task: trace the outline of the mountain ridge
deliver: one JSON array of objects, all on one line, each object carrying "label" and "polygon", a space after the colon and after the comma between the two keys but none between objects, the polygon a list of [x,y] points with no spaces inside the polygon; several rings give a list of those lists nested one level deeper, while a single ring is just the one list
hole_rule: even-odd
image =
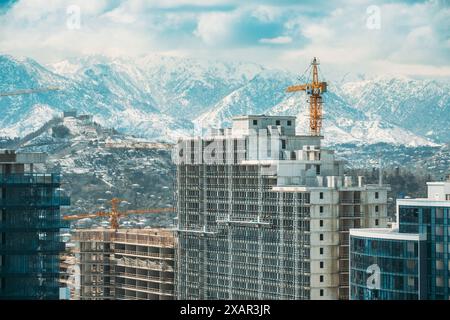
[{"label": "mountain ridge", "polygon": [[[3,97],[0,101],[0,110],[4,110],[4,117],[0,119],[0,136],[24,136],[58,113],[68,109],[75,109],[82,113],[93,114],[96,122],[106,127],[112,127],[127,134],[154,140],[175,140],[179,137],[192,134],[196,127],[227,126],[233,116],[252,113],[289,114],[298,116],[298,132],[307,133],[307,98],[305,94],[288,95],[284,91],[287,86],[299,81],[297,76],[291,72],[271,69],[251,63],[214,61],[201,61],[196,59],[150,55],[134,59],[91,56],[68,60],[45,66],[31,59],[0,55],[0,91],[55,85],[62,87],[61,91],[13,97]],[[448,83],[425,80],[398,79],[376,79],[347,82],[343,84],[332,83],[329,87],[331,91],[325,95],[324,120],[325,141],[330,144],[345,143],[369,144],[383,142],[401,145],[432,145],[441,144],[450,140],[450,133],[445,130],[450,122]],[[427,120],[422,125],[412,109],[416,108],[422,119]],[[416,101],[410,102],[408,91]]]}]

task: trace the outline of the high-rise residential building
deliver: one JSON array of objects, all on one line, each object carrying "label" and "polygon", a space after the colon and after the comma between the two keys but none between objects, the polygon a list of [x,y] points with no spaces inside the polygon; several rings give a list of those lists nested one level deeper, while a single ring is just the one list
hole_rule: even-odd
[{"label": "high-rise residential building", "polygon": [[60,206],[69,204],[69,198],[62,195],[60,191],[60,175],[56,174],[35,173],[33,164],[45,162],[46,155],[42,153],[17,153],[12,150],[0,150],[0,299],[59,299],[59,255],[64,249],[64,244],[60,239],[60,229],[67,226],[61,221]]},{"label": "high-rise residential building", "polygon": [[428,197],[417,199],[397,199],[397,224],[388,229],[383,228],[350,230],[350,291],[351,299],[357,300],[376,299],[431,299],[450,299],[450,178],[447,182],[428,182]]},{"label": "high-rise residential building", "polygon": [[174,286],[174,247],[175,239],[172,231],[161,229],[121,229],[117,230],[105,229],[79,229],[74,232],[73,236],[76,246],[74,250],[76,260],[77,272],[80,278],[74,282],[80,286],[75,289],[75,299],[90,300],[169,300],[175,299]]},{"label": "high-rise residential building", "polygon": [[381,184],[371,185],[364,184],[362,177],[344,176],[344,163],[336,159],[333,151],[321,146],[322,136],[296,135],[296,117],[287,116],[248,115],[234,118],[231,128],[211,130],[205,137],[195,137],[179,140],[173,156],[177,166],[177,231],[176,286],[178,299],[348,299],[348,237],[350,228],[387,226],[387,186]]}]

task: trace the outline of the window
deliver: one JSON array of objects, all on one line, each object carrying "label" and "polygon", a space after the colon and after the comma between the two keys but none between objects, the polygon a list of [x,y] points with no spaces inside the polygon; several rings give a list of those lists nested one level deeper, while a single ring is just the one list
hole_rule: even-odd
[{"label": "window", "polygon": [[414,269],[416,266],[416,261],[414,260],[409,259],[408,261],[407,259],[407,268],[410,269]]},{"label": "window", "polygon": [[323,220],[320,220],[320,227],[323,227]]},{"label": "window", "polygon": [[444,284],[443,277],[441,276],[437,277],[436,278],[436,286],[439,287],[443,287],[443,282]]},{"label": "window", "polygon": [[258,121],[257,120],[253,120],[253,125],[257,125],[258,123]]},{"label": "window", "polygon": [[436,220],[440,219],[439,220],[443,219],[443,208],[436,208]]},{"label": "window", "polygon": [[375,219],[375,225],[378,226],[379,224],[379,219]]},{"label": "window", "polygon": [[287,123],[288,126],[291,126],[292,124],[291,120],[288,120]]},{"label": "window", "polygon": [[323,192],[320,192],[319,197],[321,199],[323,199]]},{"label": "window", "polygon": [[379,192],[375,192],[375,199],[379,199]]},{"label": "window", "polygon": [[281,140],[282,144],[282,149],[286,149],[286,140],[282,139],[284,140]]},{"label": "window", "polygon": [[320,250],[320,255],[323,255],[324,251],[324,249],[322,248],[318,249]]},{"label": "window", "polygon": [[276,125],[279,126],[280,124],[280,120],[276,120]]},{"label": "window", "polygon": [[323,234],[320,234],[320,241],[323,241],[324,237]]},{"label": "window", "polygon": [[320,289],[320,296],[324,296],[324,290],[322,289]]},{"label": "window", "polygon": [[445,197],[446,200],[450,200],[450,194],[446,194]]},{"label": "window", "polygon": [[324,262],[322,261],[320,261],[320,268],[323,269],[324,267]]},{"label": "window", "polygon": [[322,206],[320,206],[319,209],[320,213],[324,213],[323,212],[324,207]]},{"label": "window", "polygon": [[319,175],[320,175],[321,170],[320,169],[320,165],[317,165],[316,168],[316,174]]},{"label": "window", "polygon": [[408,278],[407,282],[409,287],[414,287],[415,285],[415,278],[413,277],[408,277]]},{"label": "window", "polygon": [[379,207],[377,204],[375,207],[375,212],[379,213],[377,212],[379,212]]},{"label": "window", "polygon": [[407,245],[407,251],[411,253],[414,253],[415,251],[415,244],[412,242],[408,242]]},{"label": "window", "polygon": [[320,275],[320,281],[321,283],[324,282],[324,276],[322,275]]}]

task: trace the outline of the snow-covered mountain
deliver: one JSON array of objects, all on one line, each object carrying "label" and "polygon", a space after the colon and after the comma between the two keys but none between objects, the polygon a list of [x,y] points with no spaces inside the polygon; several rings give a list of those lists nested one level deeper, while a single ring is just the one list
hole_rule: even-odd
[{"label": "snow-covered mountain", "polygon": [[[286,87],[299,81],[296,75],[288,71],[273,70],[251,63],[231,63],[219,61],[208,61],[166,56],[150,55],[138,58],[111,58],[100,56],[93,56],[62,61],[49,66],[43,66],[31,59],[0,56],[0,91],[12,91],[17,89],[50,86],[62,87],[60,91],[1,98],[0,136],[25,136],[63,110],[76,109],[80,113],[94,114],[94,120],[104,126],[111,127],[128,134],[153,139],[172,140],[179,136],[190,134],[195,126],[206,127],[229,125],[233,116],[244,114],[288,114],[298,116],[298,132],[307,133],[307,98],[304,93],[288,94],[284,92]],[[324,130],[326,142],[333,144],[344,143],[367,144],[383,142],[400,145],[430,145],[450,140],[450,113],[449,84],[423,80],[378,78],[341,84],[331,84],[325,97],[324,118]]]},{"label": "snow-covered mountain", "polygon": [[370,80],[346,83],[342,87],[343,96],[352,105],[357,109],[362,111],[369,115],[377,117],[384,120],[387,120],[396,125],[409,130],[417,134],[428,137],[437,141],[450,141],[450,83],[433,80],[417,80],[406,78],[386,78],[380,77]]},{"label": "snow-covered mountain", "polygon": [[[19,59],[8,56],[0,56],[0,92],[7,92],[19,89],[54,86],[60,87],[60,91],[45,92],[28,95],[1,97],[0,102],[0,109],[2,113],[0,120],[0,136],[23,136],[31,132],[57,114],[67,110],[74,109],[81,113],[93,114],[95,120],[104,126],[111,127],[139,136],[156,139],[166,135],[170,137],[174,134],[183,134],[190,124],[159,111],[156,107],[152,97],[135,84],[136,80],[128,73],[121,70],[111,63],[97,63],[78,68],[76,72],[71,74],[54,72],[30,59]],[[60,69],[62,64],[57,64]]]}]

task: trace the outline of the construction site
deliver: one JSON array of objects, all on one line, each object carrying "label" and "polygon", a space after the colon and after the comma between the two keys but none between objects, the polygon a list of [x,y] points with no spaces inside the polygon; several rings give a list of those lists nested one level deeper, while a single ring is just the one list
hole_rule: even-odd
[{"label": "construction site", "polygon": [[[349,299],[349,229],[387,226],[387,194],[389,187],[380,179],[379,184],[365,184],[363,176],[355,177],[345,175],[344,162],[335,158],[334,151],[322,146],[322,96],[327,90],[327,83],[319,81],[318,60],[314,57],[309,68],[310,82],[289,87],[285,90],[291,93],[305,91],[309,100],[309,135],[296,134],[296,116],[245,115],[234,117],[230,128],[213,128],[205,136],[181,138],[174,148],[176,173],[174,177],[175,197],[172,207],[125,210],[122,205],[128,201],[113,197],[110,201],[110,209],[91,210],[64,215],[61,221],[65,223],[96,219],[107,221],[102,228],[71,228],[64,253],[52,265],[60,264],[53,280],[65,288],[59,298],[78,300],[260,299],[313,299],[320,300]],[[174,228],[128,228],[120,220],[135,216],[173,213],[177,214]],[[0,264],[1,268],[0,296],[5,293],[10,281],[5,264],[12,259],[13,253],[4,254],[3,248]],[[132,148],[171,148],[168,144],[138,142],[132,143]],[[128,144],[108,140],[104,145],[109,149],[130,148]],[[2,233],[2,244],[13,235],[9,229]],[[63,117],[78,118],[76,111],[66,111]],[[8,212],[3,209],[1,218],[4,222]],[[32,90],[10,94],[33,94]],[[82,121],[92,122],[92,117],[85,116]],[[10,155],[5,153],[5,162]]]},{"label": "construction site", "polygon": [[75,289],[72,299],[78,300],[175,300],[174,281],[174,262],[175,239],[173,233],[167,230],[155,229],[130,229],[108,230],[102,229],[96,230],[90,229],[88,230],[75,230],[72,239],[76,244],[72,251],[75,257],[75,265],[79,267],[79,288]]}]

